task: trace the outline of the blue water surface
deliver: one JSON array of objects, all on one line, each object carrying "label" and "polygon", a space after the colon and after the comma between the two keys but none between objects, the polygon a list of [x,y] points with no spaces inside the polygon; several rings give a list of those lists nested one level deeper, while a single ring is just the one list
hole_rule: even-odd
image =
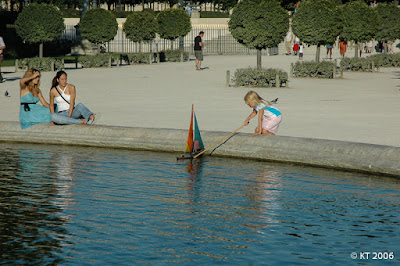
[{"label": "blue water surface", "polygon": [[[74,147],[7,144],[0,144],[0,264],[121,265],[154,264],[213,265],[330,264],[400,263],[400,207],[400,179],[290,165],[212,157],[207,157],[192,162],[175,160],[178,154]],[[369,258],[365,258],[365,252],[370,252]]]}]

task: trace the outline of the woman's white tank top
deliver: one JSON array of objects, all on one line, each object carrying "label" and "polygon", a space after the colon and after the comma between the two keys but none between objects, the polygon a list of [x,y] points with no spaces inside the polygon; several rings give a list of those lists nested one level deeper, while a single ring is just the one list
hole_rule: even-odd
[{"label": "woman's white tank top", "polygon": [[[65,110],[69,110],[70,106],[61,96],[58,96],[54,98],[54,103],[57,104],[57,108],[58,112],[65,111]],[[57,86],[58,91],[59,91],[64,98],[69,102],[70,102],[70,95],[65,94],[65,89],[66,91],[67,85],[64,89],[63,91],[60,87],[61,86]],[[58,95],[58,92],[57,93]]]}]

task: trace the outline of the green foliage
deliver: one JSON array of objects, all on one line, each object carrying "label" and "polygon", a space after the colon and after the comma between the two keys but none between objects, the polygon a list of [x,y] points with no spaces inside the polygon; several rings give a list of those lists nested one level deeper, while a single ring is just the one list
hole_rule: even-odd
[{"label": "green foliage", "polygon": [[375,9],[377,13],[378,19],[378,23],[379,27],[377,32],[375,36],[375,40],[380,41],[394,41],[400,38],[400,9],[393,4],[379,3]]},{"label": "green foliage", "polygon": [[377,17],[375,10],[367,5],[365,2],[358,1],[354,1],[342,6],[342,18],[343,28],[340,37],[344,40],[349,41],[351,40],[360,43],[369,41],[373,39],[375,34],[378,30]]},{"label": "green foliage", "polygon": [[122,59],[129,64],[150,64],[150,60],[153,58],[153,54],[151,53],[132,53],[128,54],[122,55]]},{"label": "green foliage", "polygon": [[174,49],[176,50],[165,50],[160,52],[159,54],[160,58],[160,62],[180,62],[181,60],[181,55],[183,52],[183,57],[184,61],[190,60],[189,59],[189,53],[183,50],[179,49]]},{"label": "green foliage", "polygon": [[273,0],[243,0],[234,8],[229,23],[229,29],[235,39],[240,43],[251,49],[257,49],[259,50],[278,46],[284,38],[289,27],[289,19],[287,11],[281,7],[277,1]]},{"label": "green foliage", "polygon": [[92,9],[85,12],[79,25],[79,28],[83,37],[87,39],[92,43],[101,44],[105,42],[111,41],[115,36],[117,32],[118,28],[118,24],[116,19],[114,15],[110,11],[99,8],[95,8],[97,9]]},{"label": "green foliage", "polygon": [[37,69],[41,71],[51,71],[52,69],[51,64],[54,63],[54,69],[56,70],[60,70],[64,67],[63,66],[61,59],[57,58],[43,57],[45,58],[34,57],[32,58],[25,58],[18,61],[18,68],[21,69],[33,68]]},{"label": "green foliage", "polygon": [[25,7],[19,15],[15,23],[16,27],[16,31],[19,36],[26,42],[31,43],[36,43],[49,42],[58,39],[62,34],[65,28],[64,22],[60,12],[54,6],[45,4],[32,4],[27,7]]},{"label": "green foliage", "polygon": [[123,29],[126,35],[126,37],[134,42],[147,42],[151,41],[155,37],[157,30],[158,24],[154,12],[143,11],[141,12],[135,12],[128,16],[124,24],[124,28]]},{"label": "green foliage", "polygon": [[400,67],[400,53],[397,53],[393,54],[378,54],[367,57],[368,59],[373,60],[376,67]]},{"label": "green foliage", "polygon": [[332,43],[336,41],[337,36],[339,36],[341,28],[341,18],[340,11],[333,0],[303,0],[297,10],[297,12],[293,15],[292,24],[293,33],[303,42],[310,45],[324,45]]},{"label": "green foliage", "polygon": [[162,11],[157,15],[158,27],[158,32],[161,38],[170,40],[174,40],[179,37],[184,37],[190,32],[191,28],[190,16],[186,14],[183,9],[167,9]]},{"label": "green foliage", "polygon": [[[95,68],[108,67],[110,55],[106,54],[98,54],[96,55],[89,55],[81,56],[78,58],[78,62],[81,64],[83,68]],[[112,62],[116,59],[112,58]]]},{"label": "green foliage", "polygon": [[126,18],[133,13],[135,12],[133,11],[120,11],[114,10],[112,11],[111,11],[117,19],[118,18]]},{"label": "green foliage", "polygon": [[80,18],[80,11],[76,9],[71,8],[67,9],[63,8],[64,9],[60,9],[61,14],[63,18]]},{"label": "green foliage", "polygon": [[366,71],[371,72],[372,68],[372,60],[368,58],[343,58],[340,63],[340,65],[343,69],[345,71]]},{"label": "green foliage", "polygon": [[293,69],[293,73],[295,77],[307,77],[328,78],[333,78],[333,71],[334,67],[336,69],[335,63],[326,61],[322,62],[308,61],[304,61],[302,62],[296,62]]},{"label": "green foliage", "polygon": [[343,58],[340,63],[340,66],[346,71],[372,71],[372,61],[375,67],[400,67],[400,53],[395,54],[379,54],[373,55],[363,58]]},{"label": "green foliage", "polygon": [[223,12],[204,11],[201,11],[200,13],[200,17],[203,18],[229,18],[229,13]]},{"label": "green foliage", "polygon": [[256,68],[248,68],[236,69],[234,76],[233,81],[237,87],[241,86],[252,87],[272,87],[276,86],[276,79],[278,75],[281,82],[278,86],[282,86],[280,85],[287,82],[288,78],[288,74],[280,69],[264,68],[260,70]]}]

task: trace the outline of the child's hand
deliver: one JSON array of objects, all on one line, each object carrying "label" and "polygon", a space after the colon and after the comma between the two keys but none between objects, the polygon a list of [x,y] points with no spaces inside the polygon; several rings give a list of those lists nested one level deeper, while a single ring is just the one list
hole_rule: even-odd
[{"label": "child's hand", "polygon": [[246,126],[250,123],[249,122],[247,119],[244,123],[244,126]]}]

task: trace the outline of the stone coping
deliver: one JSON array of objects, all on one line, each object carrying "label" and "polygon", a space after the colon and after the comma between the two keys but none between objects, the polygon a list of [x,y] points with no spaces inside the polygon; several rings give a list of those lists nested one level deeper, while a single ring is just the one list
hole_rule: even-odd
[{"label": "stone coping", "polygon": [[[300,164],[320,167],[362,172],[378,175],[386,175],[400,177],[400,147],[317,139],[277,136],[253,136],[247,133],[238,133],[212,153],[217,156],[252,159],[263,161],[269,161]],[[96,125],[92,126],[81,125],[51,126],[47,124],[37,124],[28,129],[22,130],[19,122],[0,122],[0,142],[30,143],[43,144],[55,144],[141,150],[168,152],[174,152],[178,157],[182,152],[186,144],[187,134],[186,130],[152,128],[121,127]],[[203,142],[207,148],[230,133],[228,132],[201,131]]]}]

